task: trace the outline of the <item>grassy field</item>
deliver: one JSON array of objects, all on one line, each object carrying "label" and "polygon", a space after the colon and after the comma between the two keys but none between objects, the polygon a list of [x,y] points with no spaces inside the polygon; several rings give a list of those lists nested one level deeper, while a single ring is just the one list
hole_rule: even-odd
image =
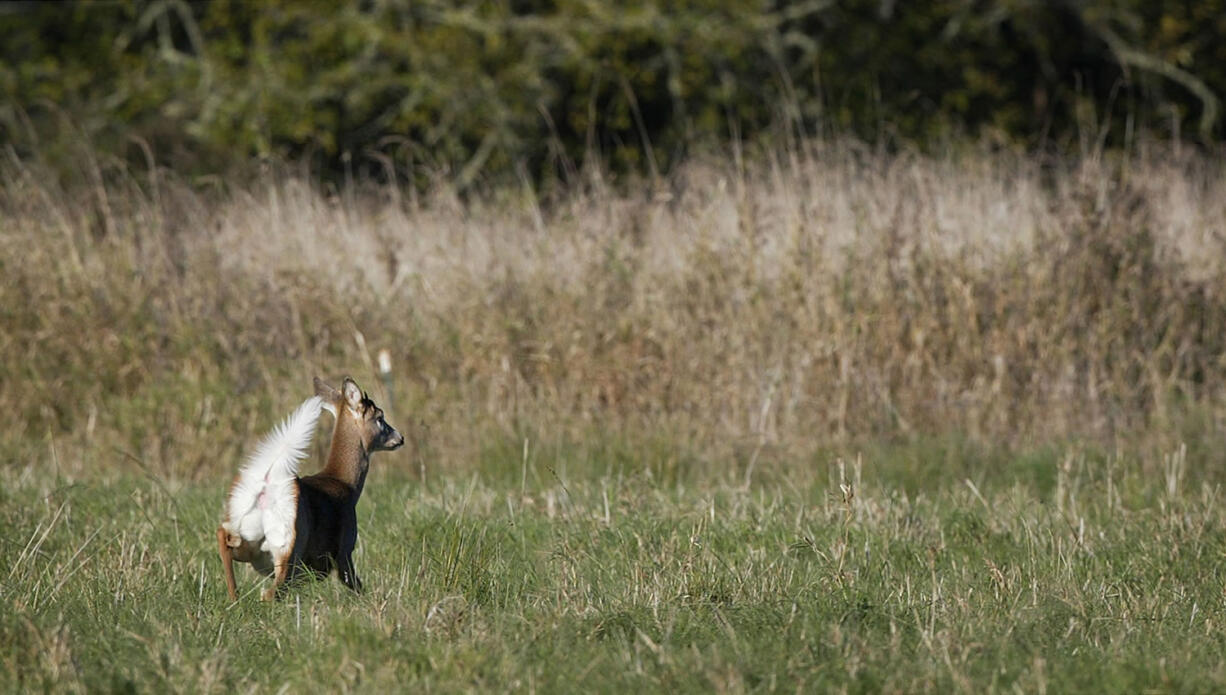
[{"label": "grassy field", "polygon": [[[572,449],[539,456],[530,447],[513,477],[498,465],[423,482],[408,478],[394,455],[379,463],[360,508],[362,532],[358,561],[368,592],[354,597],[337,581],[303,584],[283,604],[261,604],[254,573],[241,567],[239,602],[226,599],[212,540],[222,487],[127,477],[105,482],[12,481],[2,495],[6,566],[2,682],[6,689],[185,691],[398,689],[431,690],[869,691],[1206,692],[1226,687],[1222,575],[1226,566],[1220,489],[1186,482],[1188,462],[1177,451],[1163,462],[1170,475],[1150,480],[1141,462],[1052,451],[1000,460],[966,445],[917,445],[842,462],[824,461],[745,487],[735,481],[663,482],[640,468]],[[948,465],[935,475],[920,471],[935,460]],[[981,470],[966,479],[951,471]]]},{"label": "grassy field", "polygon": [[[939,159],[874,153],[850,143],[812,143],[788,152],[694,162],[666,180],[611,188],[595,173],[548,201],[527,187],[462,200],[444,188],[419,196],[388,186],[333,190],[277,170],[250,186],[137,171],[83,155],[89,185],[61,188],[33,162],[6,162],[0,188],[0,493],[0,688],[11,691],[517,690],[521,691],[1200,692],[1226,689],[1222,484],[1226,483],[1226,237],[1226,185],[1218,164],[1168,150],[1055,162],[974,150]],[[260,604],[255,575],[240,565],[240,601],[228,602],[213,544],[224,489],[252,442],[310,393],[310,376],[354,375],[411,441],[402,451],[377,456],[359,511],[358,567],[368,592],[354,597],[335,581],[299,585],[283,603]],[[374,366],[383,349],[394,367],[383,379]]]}]

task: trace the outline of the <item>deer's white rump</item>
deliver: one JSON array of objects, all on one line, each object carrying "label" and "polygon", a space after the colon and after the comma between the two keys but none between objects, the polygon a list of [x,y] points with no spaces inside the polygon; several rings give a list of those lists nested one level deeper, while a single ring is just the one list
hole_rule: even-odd
[{"label": "deer's white rump", "polygon": [[241,469],[228,499],[226,530],[249,542],[258,543],[263,552],[286,548],[293,541],[297,504],[296,479],[300,463],[306,457],[324,402],[317,396],[308,399],[263,439]]}]

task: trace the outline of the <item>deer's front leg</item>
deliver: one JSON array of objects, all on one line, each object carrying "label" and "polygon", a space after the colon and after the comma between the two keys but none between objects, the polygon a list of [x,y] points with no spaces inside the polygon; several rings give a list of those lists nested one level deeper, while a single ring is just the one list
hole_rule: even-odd
[{"label": "deer's front leg", "polygon": [[356,593],[362,593],[362,583],[356,572],[353,562],[352,555],[356,542],[357,534],[356,515],[348,519],[341,536],[341,540],[337,560],[338,576],[345,585]]},{"label": "deer's front leg", "polygon": [[342,556],[338,562],[338,571],[339,577],[344,584],[356,593],[362,593],[363,589],[362,583],[354,568],[351,556]]}]

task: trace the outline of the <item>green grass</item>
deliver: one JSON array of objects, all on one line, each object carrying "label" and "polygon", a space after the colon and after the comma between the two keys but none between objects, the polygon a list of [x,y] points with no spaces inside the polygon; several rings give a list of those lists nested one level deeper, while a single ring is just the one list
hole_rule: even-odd
[{"label": "green grass", "polygon": [[299,584],[283,603],[260,603],[256,574],[239,565],[240,601],[227,601],[213,537],[225,481],[199,485],[130,476],[58,481],[50,469],[6,469],[0,499],[3,547],[0,684],[5,690],[168,691],[384,690],[597,692],[604,691],[1100,692],[1211,691],[1226,687],[1222,575],[1226,568],[1218,475],[1174,454],[1161,462],[1045,448],[1018,454],[985,451],[958,441],[930,441],[817,457],[807,462],[765,462],[751,478],[702,470],[700,461],[662,476],[607,446],[536,452],[492,445],[478,467],[449,474],[442,462],[422,481],[412,478],[402,454],[381,455],[359,508],[361,532],[357,561],[368,592],[354,597],[336,580]]}]

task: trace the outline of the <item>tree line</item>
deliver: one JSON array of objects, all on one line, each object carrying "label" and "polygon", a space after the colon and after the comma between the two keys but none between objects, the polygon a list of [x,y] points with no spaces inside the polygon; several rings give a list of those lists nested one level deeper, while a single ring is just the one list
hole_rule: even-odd
[{"label": "tree line", "polygon": [[145,0],[138,2],[7,3],[0,11],[0,138],[20,156],[35,154],[71,171],[72,149],[82,142],[121,159],[148,159],[192,173],[214,173],[263,156],[306,160],[326,176],[395,171],[419,177],[444,176],[462,186],[496,177],[566,178],[595,159],[613,170],[663,172],[696,147],[727,142],[845,134],[873,142],[930,147],[969,138],[1058,151],[1091,143],[1126,147],[1138,136],[1216,143],[1225,135],[1220,102],[1226,84],[1226,0],[1151,3],[1144,0],[937,0],[923,4],[886,0],[478,0],[370,0],[354,3]]}]

